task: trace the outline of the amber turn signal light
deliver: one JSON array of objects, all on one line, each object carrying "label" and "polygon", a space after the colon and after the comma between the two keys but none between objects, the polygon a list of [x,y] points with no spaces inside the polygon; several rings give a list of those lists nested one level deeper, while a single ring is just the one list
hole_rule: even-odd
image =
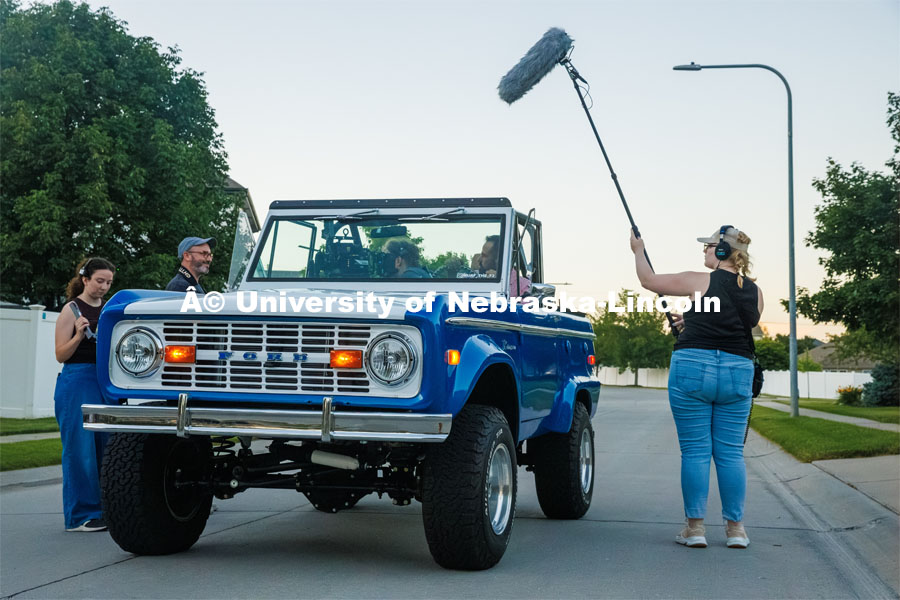
[{"label": "amber turn signal light", "polygon": [[587,364],[592,366],[596,364],[596,360],[594,355],[588,355],[587,358]]},{"label": "amber turn signal light", "polygon": [[362,350],[332,350],[330,353],[330,366],[333,368],[362,368]]},{"label": "amber turn signal light", "polygon": [[451,350],[446,350],[445,356],[445,360],[448,365],[455,365],[459,364],[460,360],[460,352],[457,350]]},{"label": "amber turn signal light", "polygon": [[196,346],[189,346],[171,345],[165,347],[165,362],[170,363],[194,363],[196,356]]}]

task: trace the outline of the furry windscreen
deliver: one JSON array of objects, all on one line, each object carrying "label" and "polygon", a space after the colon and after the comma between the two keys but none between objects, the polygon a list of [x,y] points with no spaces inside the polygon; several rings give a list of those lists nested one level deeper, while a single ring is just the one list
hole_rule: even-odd
[{"label": "furry windscreen", "polygon": [[565,31],[559,28],[551,28],[543,36],[526,54],[501,80],[498,87],[499,95],[502,100],[510,104],[519,99],[549,73],[558,62],[566,56],[572,46],[573,41]]}]

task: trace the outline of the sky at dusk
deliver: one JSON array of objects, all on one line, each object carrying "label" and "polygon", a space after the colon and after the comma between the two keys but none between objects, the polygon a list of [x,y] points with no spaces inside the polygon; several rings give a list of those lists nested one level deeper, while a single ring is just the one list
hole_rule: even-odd
[{"label": "sky at dusk", "polygon": [[[883,0],[648,2],[484,1],[348,2],[111,0],[89,4],[109,7],[133,35],[153,37],[162,47],[179,46],[184,66],[202,72],[229,157],[230,176],[249,189],[261,218],[272,201],[284,199],[455,197],[506,196],[522,213],[533,207],[544,228],[545,277],[571,294],[605,298],[610,290],[639,288],[628,243],[628,221],[566,71],[558,67],[522,99],[508,107],[495,93],[499,80],[550,27],[563,27],[576,42],[572,61],[591,86],[592,115],[658,272],[703,270],[702,246],[694,240],[727,223],[745,231],[753,240],[749,250],[768,303],[762,319],[770,333],[786,333],[788,317],[776,301],[788,295],[787,162],[786,93],[779,78],[761,69],[674,72],[671,66],[695,61],[701,64],[766,63],[782,72],[793,89],[797,285],[816,290],[823,277],[818,252],[802,242],[814,225],[814,209],[821,200],[810,182],[824,176],[828,157],[882,171],[894,148],[885,123],[887,91],[900,91],[900,2]],[[799,334],[823,337],[839,327],[813,327],[801,319]]]}]

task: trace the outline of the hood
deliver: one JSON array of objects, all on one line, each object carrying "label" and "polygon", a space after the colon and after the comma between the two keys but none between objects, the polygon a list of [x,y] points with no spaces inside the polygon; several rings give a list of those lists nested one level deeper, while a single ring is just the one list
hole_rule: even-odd
[{"label": "hood", "polygon": [[183,315],[207,318],[263,316],[280,317],[404,320],[407,312],[406,300],[411,297],[424,297],[416,294],[389,294],[370,292],[305,289],[292,290],[270,290],[260,291],[250,290],[225,293],[212,292],[204,295],[173,293],[160,296],[158,292],[141,299],[140,293],[124,310],[125,315]]}]

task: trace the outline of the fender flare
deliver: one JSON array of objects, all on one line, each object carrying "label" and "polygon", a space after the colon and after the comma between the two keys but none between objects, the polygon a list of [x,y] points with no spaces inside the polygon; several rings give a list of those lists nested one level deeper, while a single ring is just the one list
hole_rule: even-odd
[{"label": "fender flare", "polygon": [[550,414],[542,423],[537,434],[549,432],[564,433],[570,430],[574,413],[574,405],[579,394],[583,391],[587,392],[590,400],[589,413],[591,417],[595,415],[598,403],[601,384],[596,378],[589,376],[572,376],[565,384]]},{"label": "fender flare", "polygon": [[[455,367],[447,407],[448,411],[455,415],[463,408],[470,397],[481,377],[488,368],[498,364],[502,364],[508,366],[512,372],[516,387],[516,406],[520,406],[521,399],[520,376],[518,368],[512,358],[487,335],[480,334],[469,337],[460,352],[460,363]],[[518,423],[510,423],[510,427],[518,428]]]}]

